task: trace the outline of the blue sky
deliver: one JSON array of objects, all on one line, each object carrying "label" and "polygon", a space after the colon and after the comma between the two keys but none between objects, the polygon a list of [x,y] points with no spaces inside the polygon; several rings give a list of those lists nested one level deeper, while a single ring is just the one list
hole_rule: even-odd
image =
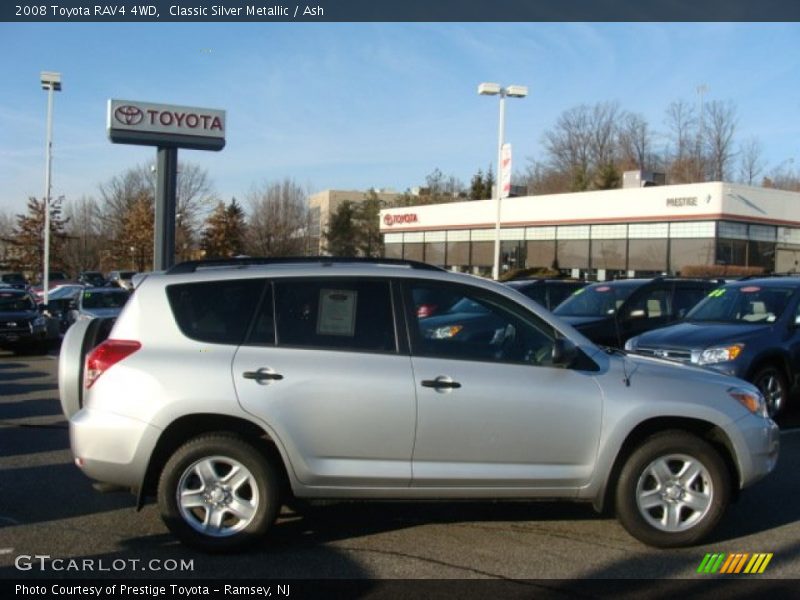
[{"label": "blue sky", "polygon": [[424,183],[424,177],[436,167],[467,182],[476,170],[496,161],[498,99],[476,95],[477,84],[483,81],[529,85],[530,97],[507,102],[506,140],[513,144],[515,169],[524,168],[527,157],[542,157],[541,136],[563,110],[581,103],[617,100],[622,108],[644,114],[655,130],[664,132],[664,108],[675,99],[697,102],[697,85],[707,85],[706,100],[731,100],[738,106],[738,139],[759,136],[769,168],[800,155],[800,24],[655,23],[651,24],[442,23],[280,24],[247,23],[61,24],[0,23],[0,212],[23,213],[28,195],[43,196],[46,94],[39,86],[40,70],[61,71],[64,88],[55,96],[53,194],[69,200],[98,195],[98,186],[128,168],[154,162],[155,148],[110,144],[105,133],[106,100],[114,98],[220,108],[227,111],[227,147],[219,153],[181,150],[180,157],[207,168],[219,197],[244,199],[255,184],[290,177],[310,190],[392,188],[399,191]]}]

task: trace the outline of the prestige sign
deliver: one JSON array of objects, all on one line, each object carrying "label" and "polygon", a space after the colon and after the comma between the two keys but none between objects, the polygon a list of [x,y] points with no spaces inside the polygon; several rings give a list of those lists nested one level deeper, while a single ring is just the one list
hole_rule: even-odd
[{"label": "prestige sign", "polygon": [[107,122],[107,130],[111,142],[166,147],[214,150],[221,150],[225,144],[225,110],[160,104],[146,102],[110,99],[108,103]]}]

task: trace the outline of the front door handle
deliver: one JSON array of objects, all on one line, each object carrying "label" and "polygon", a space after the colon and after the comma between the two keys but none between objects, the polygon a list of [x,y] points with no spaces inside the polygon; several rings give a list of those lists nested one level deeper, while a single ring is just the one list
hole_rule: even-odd
[{"label": "front door handle", "polygon": [[259,383],[266,381],[279,380],[283,380],[283,375],[279,374],[268,368],[261,368],[255,371],[246,371],[242,374],[244,378],[254,380]]},{"label": "front door handle", "polygon": [[421,380],[421,386],[431,388],[438,390],[457,389],[461,387],[460,383],[451,379],[448,377],[441,376],[431,380]]}]

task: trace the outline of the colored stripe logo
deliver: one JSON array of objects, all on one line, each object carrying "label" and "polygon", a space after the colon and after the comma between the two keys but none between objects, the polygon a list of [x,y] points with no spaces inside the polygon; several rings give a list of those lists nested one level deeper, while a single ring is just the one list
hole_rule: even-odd
[{"label": "colored stripe logo", "polygon": [[709,574],[760,574],[765,572],[767,566],[773,557],[773,553],[735,553],[729,554],[721,553],[705,554],[705,556],[698,568],[696,573]]}]

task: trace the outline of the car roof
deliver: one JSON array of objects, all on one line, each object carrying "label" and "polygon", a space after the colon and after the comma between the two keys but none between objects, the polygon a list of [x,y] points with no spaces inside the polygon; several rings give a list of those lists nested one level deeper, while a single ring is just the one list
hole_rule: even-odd
[{"label": "car roof", "polygon": [[768,277],[747,278],[727,283],[724,287],[733,288],[752,286],[756,285],[762,287],[800,287],[800,276],[774,276]]}]

